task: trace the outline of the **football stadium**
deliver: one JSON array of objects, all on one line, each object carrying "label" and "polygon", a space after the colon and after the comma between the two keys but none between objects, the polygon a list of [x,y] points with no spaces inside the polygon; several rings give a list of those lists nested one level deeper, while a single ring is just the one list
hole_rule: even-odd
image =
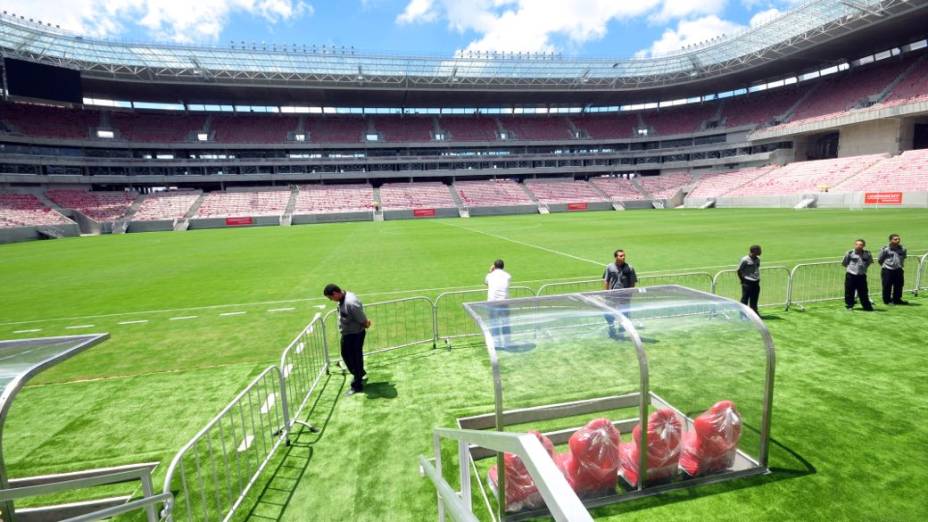
[{"label": "football stadium", "polygon": [[129,43],[84,35],[7,11],[0,13],[3,94],[0,115],[0,520],[290,521],[731,520],[926,520],[928,377],[925,354],[928,275],[928,2],[911,0],[809,0],[740,32],[661,56],[606,59],[542,53],[462,52],[443,57],[366,52],[335,45]]}]

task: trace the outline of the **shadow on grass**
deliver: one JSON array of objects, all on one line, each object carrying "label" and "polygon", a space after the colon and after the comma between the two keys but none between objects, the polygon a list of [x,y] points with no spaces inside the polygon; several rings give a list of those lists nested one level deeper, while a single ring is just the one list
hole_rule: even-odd
[{"label": "shadow on grass", "polygon": [[368,383],[363,387],[363,392],[367,399],[395,399],[398,395],[395,385],[389,382],[375,382],[373,383]]},{"label": "shadow on grass", "polygon": [[316,433],[302,426],[295,429],[282,452],[269,463],[263,488],[254,495],[255,499],[247,515],[235,519],[250,520],[281,520],[287,507],[293,496],[314,455],[314,445],[323,437],[331,419],[338,401],[347,383],[347,377],[336,373],[326,377],[315,399],[305,413],[304,418],[309,420],[322,418],[321,423],[314,423]]}]

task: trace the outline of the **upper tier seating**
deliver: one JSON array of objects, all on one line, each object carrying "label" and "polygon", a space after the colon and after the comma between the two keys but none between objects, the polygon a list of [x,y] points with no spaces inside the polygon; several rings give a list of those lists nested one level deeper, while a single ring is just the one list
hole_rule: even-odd
[{"label": "upper tier seating", "polygon": [[167,191],[152,193],[144,196],[141,204],[131,218],[134,221],[150,221],[182,219],[200,195],[200,191]]},{"label": "upper tier seating", "polygon": [[367,124],[364,118],[360,116],[327,116],[325,117],[307,117],[305,121],[305,129],[308,134],[307,140],[314,143],[361,143],[367,130]]},{"label": "upper tier seating", "polygon": [[213,132],[213,140],[218,143],[278,144],[287,142],[289,133],[297,131],[299,118],[291,115],[263,115],[238,114],[234,115],[214,115],[211,120],[211,128]]},{"label": "upper tier seating", "polygon": [[354,184],[350,185],[301,185],[295,203],[293,214],[313,214],[359,212],[371,212],[374,199],[372,186],[365,184]]},{"label": "upper tier seating", "polygon": [[742,185],[771,171],[778,166],[764,166],[762,167],[753,167],[718,173],[707,173],[698,177],[696,186],[688,195],[688,197],[701,198],[713,198],[725,195]]},{"label": "upper tier seating", "polygon": [[0,228],[13,228],[25,226],[39,226],[72,224],[74,223],[55,210],[45,207],[36,196],[29,194],[0,193]]},{"label": "upper tier seating", "polygon": [[418,183],[392,183],[384,184],[380,189],[381,204],[384,210],[428,208],[452,208],[457,207],[447,186],[439,182],[420,182]]},{"label": "upper tier seating", "polygon": [[671,198],[681,189],[692,182],[693,180],[689,173],[685,172],[676,172],[666,173],[656,176],[644,176],[636,178],[644,190],[651,194],[656,199],[667,199]]},{"label": "upper tier seating", "polygon": [[196,133],[203,131],[207,116],[203,114],[177,113],[129,112],[113,112],[110,116],[110,123],[117,132],[117,137],[133,142],[164,143],[194,141]]},{"label": "upper tier seating", "polygon": [[774,170],[757,179],[751,181],[725,195],[728,196],[760,196],[789,195],[828,190],[888,156],[884,154],[875,154],[824,160],[794,162]]},{"label": "upper tier seating", "polygon": [[718,109],[718,104],[712,103],[662,109],[658,111],[649,111],[642,114],[645,123],[658,135],[669,135],[695,132],[701,130],[702,123],[714,116]]},{"label": "upper tier seating", "polygon": [[446,141],[496,141],[498,137],[497,134],[498,127],[495,118],[484,116],[466,116],[456,117],[452,116],[450,117],[442,118],[438,120],[439,126],[446,134]]},{"label": "upper tier seating", "polygon": [[75,210],[98,222],[114,221],[124,216],[138,195],[134,192],[92,192],[80,190],[66,190],[55,189],[46,191],[47,197],[63,208]]},{"label": "upper tier seating", "polygon": [[510,132],[508,139],[513,140],[563,140],[573,138],[569,125],[564,117],[527,116],[529,117],[512,117],[500,118],[500,122],[503,128]]},{"label": "upper tier seating", "polygon": [[569,180],[561,181],[529,180],[525,180],[525,184],[530,191],[535,195],[539,202],[546,204],[552,204],[582,202],[601,202],[606,200],[596,190],[585,181],[573,181]]},{"label": "upper tier seating", "polygon": [[67,109],[27,104],[11,103],[0,103],[0,117],[11,130],[30,136],[49,138],[70,139],[79,139],[84,140],[92,137],[92,129],[99,126],[101,119],[100,112],[93,110]]},{"label": "upper tier seating", "polygon": [[454,187],[464,204],[468,207],[485,207],[515,205],[530,205],[534,204],[523,189],[517,182],[509,180],[488,180],[486,181],[460,181],[455,183]]},{"label": "upper tier seating", "polygon": [[610,177],[599,177],[591,180],[591,183],[605,193],[612,199],[616,201],[635,201],[647,199],[632,183],[629,179]]},{"label": "upper tier seating", "polygon": [[900,192],[928,192],[928,149],[906,151],[899,155],[874,163],[859,174],[831,188],[830,192],[881,192],[885,191]]},{"label": "upper tier seating", "polygon": [[271,191],[221,192],[211,192],[205,197],[197,211],[195,217],[200,218],[226,217],[267,216],[284,215],[292,192],[288,190]]},{"label": "upper tier seating", "polygon": [[891,92],[885,99],[882,104],[886,106],[891,106],[918,101],[928,100],[928,59],[923,59],[917,64],[913,70],[895,86]]},{"label": "upper tier seating", "polygon": [[383,141],[388,142],[428,142],[432,140],[432,134],[434,127],[432,118],[425,116],[403,116],[401,117],[375,117],[371,120],[377,132],[381,134]]},{"label": "upper tier seating", "polygon": [[586,136],[592,139],[623,139],[633,137],[635,129],[638,125],[638,117],[637,113],[621,113],[617,114],[587,115],[580,116],[578,115],[570,116],[571,120],[577,128],[585,132]]},{"label": "upper tier seating", "polygon": [[834,78],[826,80],[807,98],[801,102],[790,119],[790,123],[806,123],[829,118],[854,108],[868,97],[878,95],[912,63],[911,59],[905,60],[894,60],[858,70],[853,70]]},{"label": "upper tier seating", "polygon": [[808,87],[789,86],[730,98],[724,100],[722,112],[722,125],[729,128],[745,125],[768,125],[776,118],[782,116],[806,94]]}]

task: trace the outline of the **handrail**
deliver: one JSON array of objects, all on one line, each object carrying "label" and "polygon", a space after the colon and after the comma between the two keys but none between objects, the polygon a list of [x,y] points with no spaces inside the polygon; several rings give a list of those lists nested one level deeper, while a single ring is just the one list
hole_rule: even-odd
[{"label": "handrail", "polygon": [[[436,437],[444,437],[463,443],[472,444],[496,451],[512,453],[521,458],[553,517],[558,521],[571,522],[592,522],[592,518],[587,510],[540,442],[534,435],[524,433],[520,434],[462,429],[436,428],[432,431]],[[459,463],[462,469],[470,469],[463,463]],[[436,463],[440,466],[437,454]],[[499,493],[505,497],[505,492]]]},{"label": "handrail", "polygon": [[131,512],[141,508],[145,508],[162,502],[167,503],[173,499],[173,495],[169,493],[163,493],[153,496],[135,500],[120,505],[102,509],[93,512],[62,520],[61,522],[88,522],[106,519],[125,513]]},{"label": "handrail", "polygon": [[420,466],[428,478],[430,478],[438,491],[439,496],[445,503],[451,514],[453,519],[457,522],[478,522],[476,516],[466,507],[461,499],[447,482],[440,475],[435,468],[424,456],[420,455],[419,458]]},{"label": "handrail", "polygon": [[43,484],[0,490],[0,501],[14,500],[31,496],[45,495],[67,490],[110,484],[122,483],[135,479],[141,480],[144,475],[150,474],[148,468],[140,468],[115,473]]}]

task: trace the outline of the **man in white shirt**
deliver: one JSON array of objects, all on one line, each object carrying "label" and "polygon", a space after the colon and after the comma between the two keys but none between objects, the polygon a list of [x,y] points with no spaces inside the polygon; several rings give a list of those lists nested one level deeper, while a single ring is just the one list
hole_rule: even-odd
[{"label": "man in white shirt", "polygon": [[[489,272],[485,277],[485,283],[488,289],[487,302],[503,301],[509,298],[509,288],[511,275],[504,270],[504,263],[503,259],[497,259],[490,267]],[[501,303],[490,308],[490,324],[497,349],[505,349],[510,342],[509,311],[507,305]]]}]

